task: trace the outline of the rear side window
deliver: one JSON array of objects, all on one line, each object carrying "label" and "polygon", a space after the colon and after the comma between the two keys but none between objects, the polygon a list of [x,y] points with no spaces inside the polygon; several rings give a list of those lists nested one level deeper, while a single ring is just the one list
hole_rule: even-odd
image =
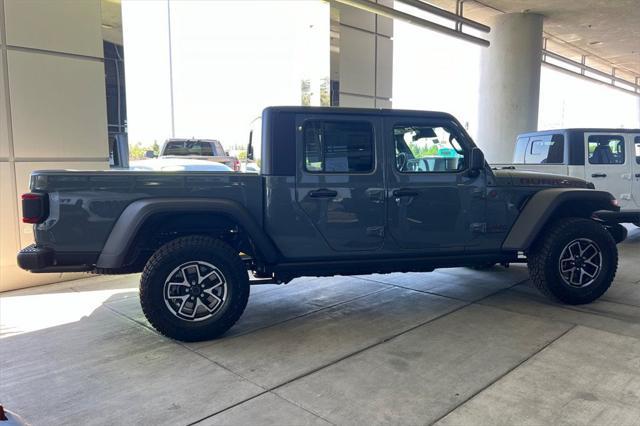
[{"label": "rear side window", "polygon": [[532,137],[525,153],[525,164],[564,164],[564,136],[561,134],[555,134],[553,135],[546,135],[538,137]]},{"label": "rear side window", "polygon": [[612,165],[625,163],[625,142],[624,137],[617,135],[590,135],[587,142],[588,150],[588,159],[590,164],[607,164]]},{"label": "rear side window", "polygon": [[373,129],[370,123],[361,121],[326,121],[314,120],[305,122],[303,126],[304,154],[305,169],[310,172],[327,173],[368,173],[374,169],[374,140]]},{"label": "rear side window", "polygon": [[635,147],[636,163],[639,164],[640,164],[640,136],[636,136],[634,140]]}]

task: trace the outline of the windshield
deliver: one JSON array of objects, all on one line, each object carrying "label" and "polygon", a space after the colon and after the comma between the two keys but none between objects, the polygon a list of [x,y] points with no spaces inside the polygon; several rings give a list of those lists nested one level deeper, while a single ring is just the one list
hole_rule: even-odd
[{"label": "windshield", "polygon": [[166,142],[163,153],[166,156],[223,156],[225,153],[219,153],[214,150],[215,146],[214,143],[206,141],[183,141],[171,140]]}]

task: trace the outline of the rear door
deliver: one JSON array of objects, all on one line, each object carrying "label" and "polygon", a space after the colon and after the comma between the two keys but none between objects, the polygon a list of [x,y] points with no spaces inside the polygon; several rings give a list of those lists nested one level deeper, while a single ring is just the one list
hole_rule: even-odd
[{"label": "rear door", "polygon": [[384,133],[387,157],[387,177],[388,187],[387,216],[390,235],[401,248],[434,254],[461,251],[478,247],[486,230],[485,204],[486,177],[484,172],[474,176],[467,174],[467,164],[471,146],[461,136],[455,123],[445,119],[432,119],[389,117],[385,119]]},{"label": "rear door", "polygon": [[380,160],[380,142],[376,136],[379,131],[380,119],[376,117],[352,115],[319,114],[299,116],[296,120],[296,144],[303,149],[297,150],[296,197],[301,209],[305,212],[332,250],[342,252],[365,252],[381,248],[384,240],[385,205],[383,171]]},{"label": "rear door", "polygon": [[585,176],[588,181],[593,182],[597,189],[609,192],[617,198],[622,208],[631,208],[633,204],[632,195],[633,177],[632,173],[635,160],[635,152],[630,150],[631,135],[613,132],[585,132]]}]

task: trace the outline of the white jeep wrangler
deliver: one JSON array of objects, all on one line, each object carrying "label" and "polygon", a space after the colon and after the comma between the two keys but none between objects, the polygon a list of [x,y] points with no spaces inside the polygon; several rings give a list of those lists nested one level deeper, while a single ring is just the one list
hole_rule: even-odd
[{"label": "white jeep wrangler", "polygon": [[640,129],[620,129],[575,128],[571,129],[548,130],[522,134],[517,137],[512,164],[491,164],[495,169],[510,169],[545,172],[582,178],[593,183],[596,189],[612,193],[618,200],[623,210],[640,208]]}]

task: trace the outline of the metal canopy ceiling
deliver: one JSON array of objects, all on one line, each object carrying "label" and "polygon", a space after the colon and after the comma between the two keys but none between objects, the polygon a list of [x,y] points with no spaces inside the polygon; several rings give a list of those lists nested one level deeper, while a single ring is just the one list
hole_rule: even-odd
[{"label": "metal canopy ceiling", "polygon": [[[616,68],[615,75],[633,83],[640,74],[640,0],[464,0],[464,16],[486,24],[492,16],[501,13],[515,13],[522,12],[537,13],[544,16],[544,30],[548,50],[579,63],[584,59],[588,66],[609,74]],[[429,0],[430,3],[450,11],[456,11],[457,0]]]},{"label": "metal canopy ceiling", "polygon": [[[640,0],[419,0],[439,7],[455,14],[462,3],[463,17],[486,24],[495,14],[525,12],[542,14],[545,18],[544,22],[545,42],[546,50],[609,75],[613,72],[617,78],[633,83],[638,87],[640,74]],[[101,0],[103,13],[103,34],[105,39],[120,44],[122,43],[122,27],[120,9],[120,0]],[[407,0],[399,0],[409,4]]]}]

